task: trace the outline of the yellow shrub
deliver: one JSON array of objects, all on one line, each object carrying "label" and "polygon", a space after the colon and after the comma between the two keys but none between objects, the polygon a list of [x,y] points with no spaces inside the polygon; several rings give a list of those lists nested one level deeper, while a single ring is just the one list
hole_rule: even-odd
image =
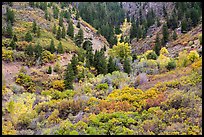
[{"label": "yellow shrub", "polygon": [[64,80],[56,80],[52,82],[52,87],[55,89],[62,91],[65,89]]},{"label": "yellow shrub", "polygon": [[187,55],[188,60],[190,60],[192,62],[196,61],[199,57],[199,55],[196,50],[192,50],[192,52],[191,50],[188,56]]}]

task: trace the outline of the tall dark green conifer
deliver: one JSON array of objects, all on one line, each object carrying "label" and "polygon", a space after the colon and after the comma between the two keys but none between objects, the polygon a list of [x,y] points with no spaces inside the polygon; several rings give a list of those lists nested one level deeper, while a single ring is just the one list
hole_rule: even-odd
[{"label": "tall dark green conifer", "polygon": [[130,60],[129,62],[128,58],[125,58],[124,63],[124,67],[123,65],[124,69],[124,72],[129,74],[131,71]]},{"label": "tall dark green conifer", "polygon": [[49,51],[52,53],[54,53],[56,49],[55,50],[54,40],[52,38],[50,45]]},{"label": "tall dark green conifer", "polygon": [[74,31],[73,22],[71,21],[70,20],[67,31],[67,35],[71,37],[72,38],[74,38]]},{"label": "tall dark green conifer", "polygon": [[57,33],[56,37],[58,41],[59,40],[61,39],[61,29],[59,25],[57,32]]},{"label": "tall dark green conifer", "polygon": [[74,73],[73,68],[71,63],[70,62],[67,66],[67,70],[66,68],[64,78],[65,89],[73,89],[73,81],[75,77],[74,78]]}]

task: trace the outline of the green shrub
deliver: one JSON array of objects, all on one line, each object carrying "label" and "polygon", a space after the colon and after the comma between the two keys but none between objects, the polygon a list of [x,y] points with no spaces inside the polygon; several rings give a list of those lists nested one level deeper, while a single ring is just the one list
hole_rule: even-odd
[{"label": "green shrub", "polygon": [[52,74],[52,67],[50,65],[47,72],[48,74]]},{"label": "green shrub", "polygon": [[171,70],[176,68],[176,64],[175,60],[171,59],[168,63],[166,67],[168,70]]},{"label": "green shrub", "polygon": [[102,83],[104,84],[98,84],[96,87],[97,90],[107,90],[108,88],[108,84],[106,83]]},{"label": "green shrub", "polygon": [[200,42],[201,45],[202,43],[202,35],[201,33],[198,37]]},{"label": "green shrub", "polygon": [[147,59],[151,59],[156,60],[157,58],[157,56],[154,50],[153,52],[151,52],[147,55]]}]

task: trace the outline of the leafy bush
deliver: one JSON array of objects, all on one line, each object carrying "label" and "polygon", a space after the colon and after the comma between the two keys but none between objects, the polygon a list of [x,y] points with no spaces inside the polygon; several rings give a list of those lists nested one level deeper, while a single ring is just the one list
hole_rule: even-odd
[{"label": "leafy bush", "polygon": [[198,38],[199,38],[200,43],[202,46],[202,34],[199,34]]},{"label": "leafy bush", "polygon": [[60,91],[63,91],[65,88],[64,80],[56,80],[52,82],[52,86],[55,90],[56,89]]},{"label": "leafy bush", "polygon": [[168,70],[171,70],[176,68],[176,64],[175,60],[171,59],[168,63],[166,67]]},{"label": "leafy bush", "polygon": [[102,83],[104,84],[98,84],[96,87],[97,90],[107,90],[108,88],[108,84],[106,83]]},{"label": "leafy bush", "polygon": [[50,53],[52,52],[45,50],[42,52],[42,63],[44,64],[49,62],[53,62],[54,60],[54,55]]},{"label": "leafy bush", "polygon": [[199,57],[199,55],[196,50],[192,50],[194,51],[190,51],[189,55],[186,57],[192,62],[196,61]]},{"label": "leafy bush", "polygon": [[2,58],[4,61],[11,62],[14,60],[13,55],[13,51],[12,50],[8,50],[4,47],[2,47]]},{"label": "leafy bush", "polygon": [[153,51],[148,54],[147,55],[147,59],[151,59],[156,60],[157,59],[157,55],[156,55],[155,51]]}]

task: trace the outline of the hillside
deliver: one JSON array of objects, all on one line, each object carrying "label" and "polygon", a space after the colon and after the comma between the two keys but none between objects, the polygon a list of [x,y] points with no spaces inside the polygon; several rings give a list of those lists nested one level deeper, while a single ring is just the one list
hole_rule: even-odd
[{"label": "hillside", "polygon": [[2,2],[2,135],[9,135],[202,135],[202,6],[200,2],[76,2]]}]

